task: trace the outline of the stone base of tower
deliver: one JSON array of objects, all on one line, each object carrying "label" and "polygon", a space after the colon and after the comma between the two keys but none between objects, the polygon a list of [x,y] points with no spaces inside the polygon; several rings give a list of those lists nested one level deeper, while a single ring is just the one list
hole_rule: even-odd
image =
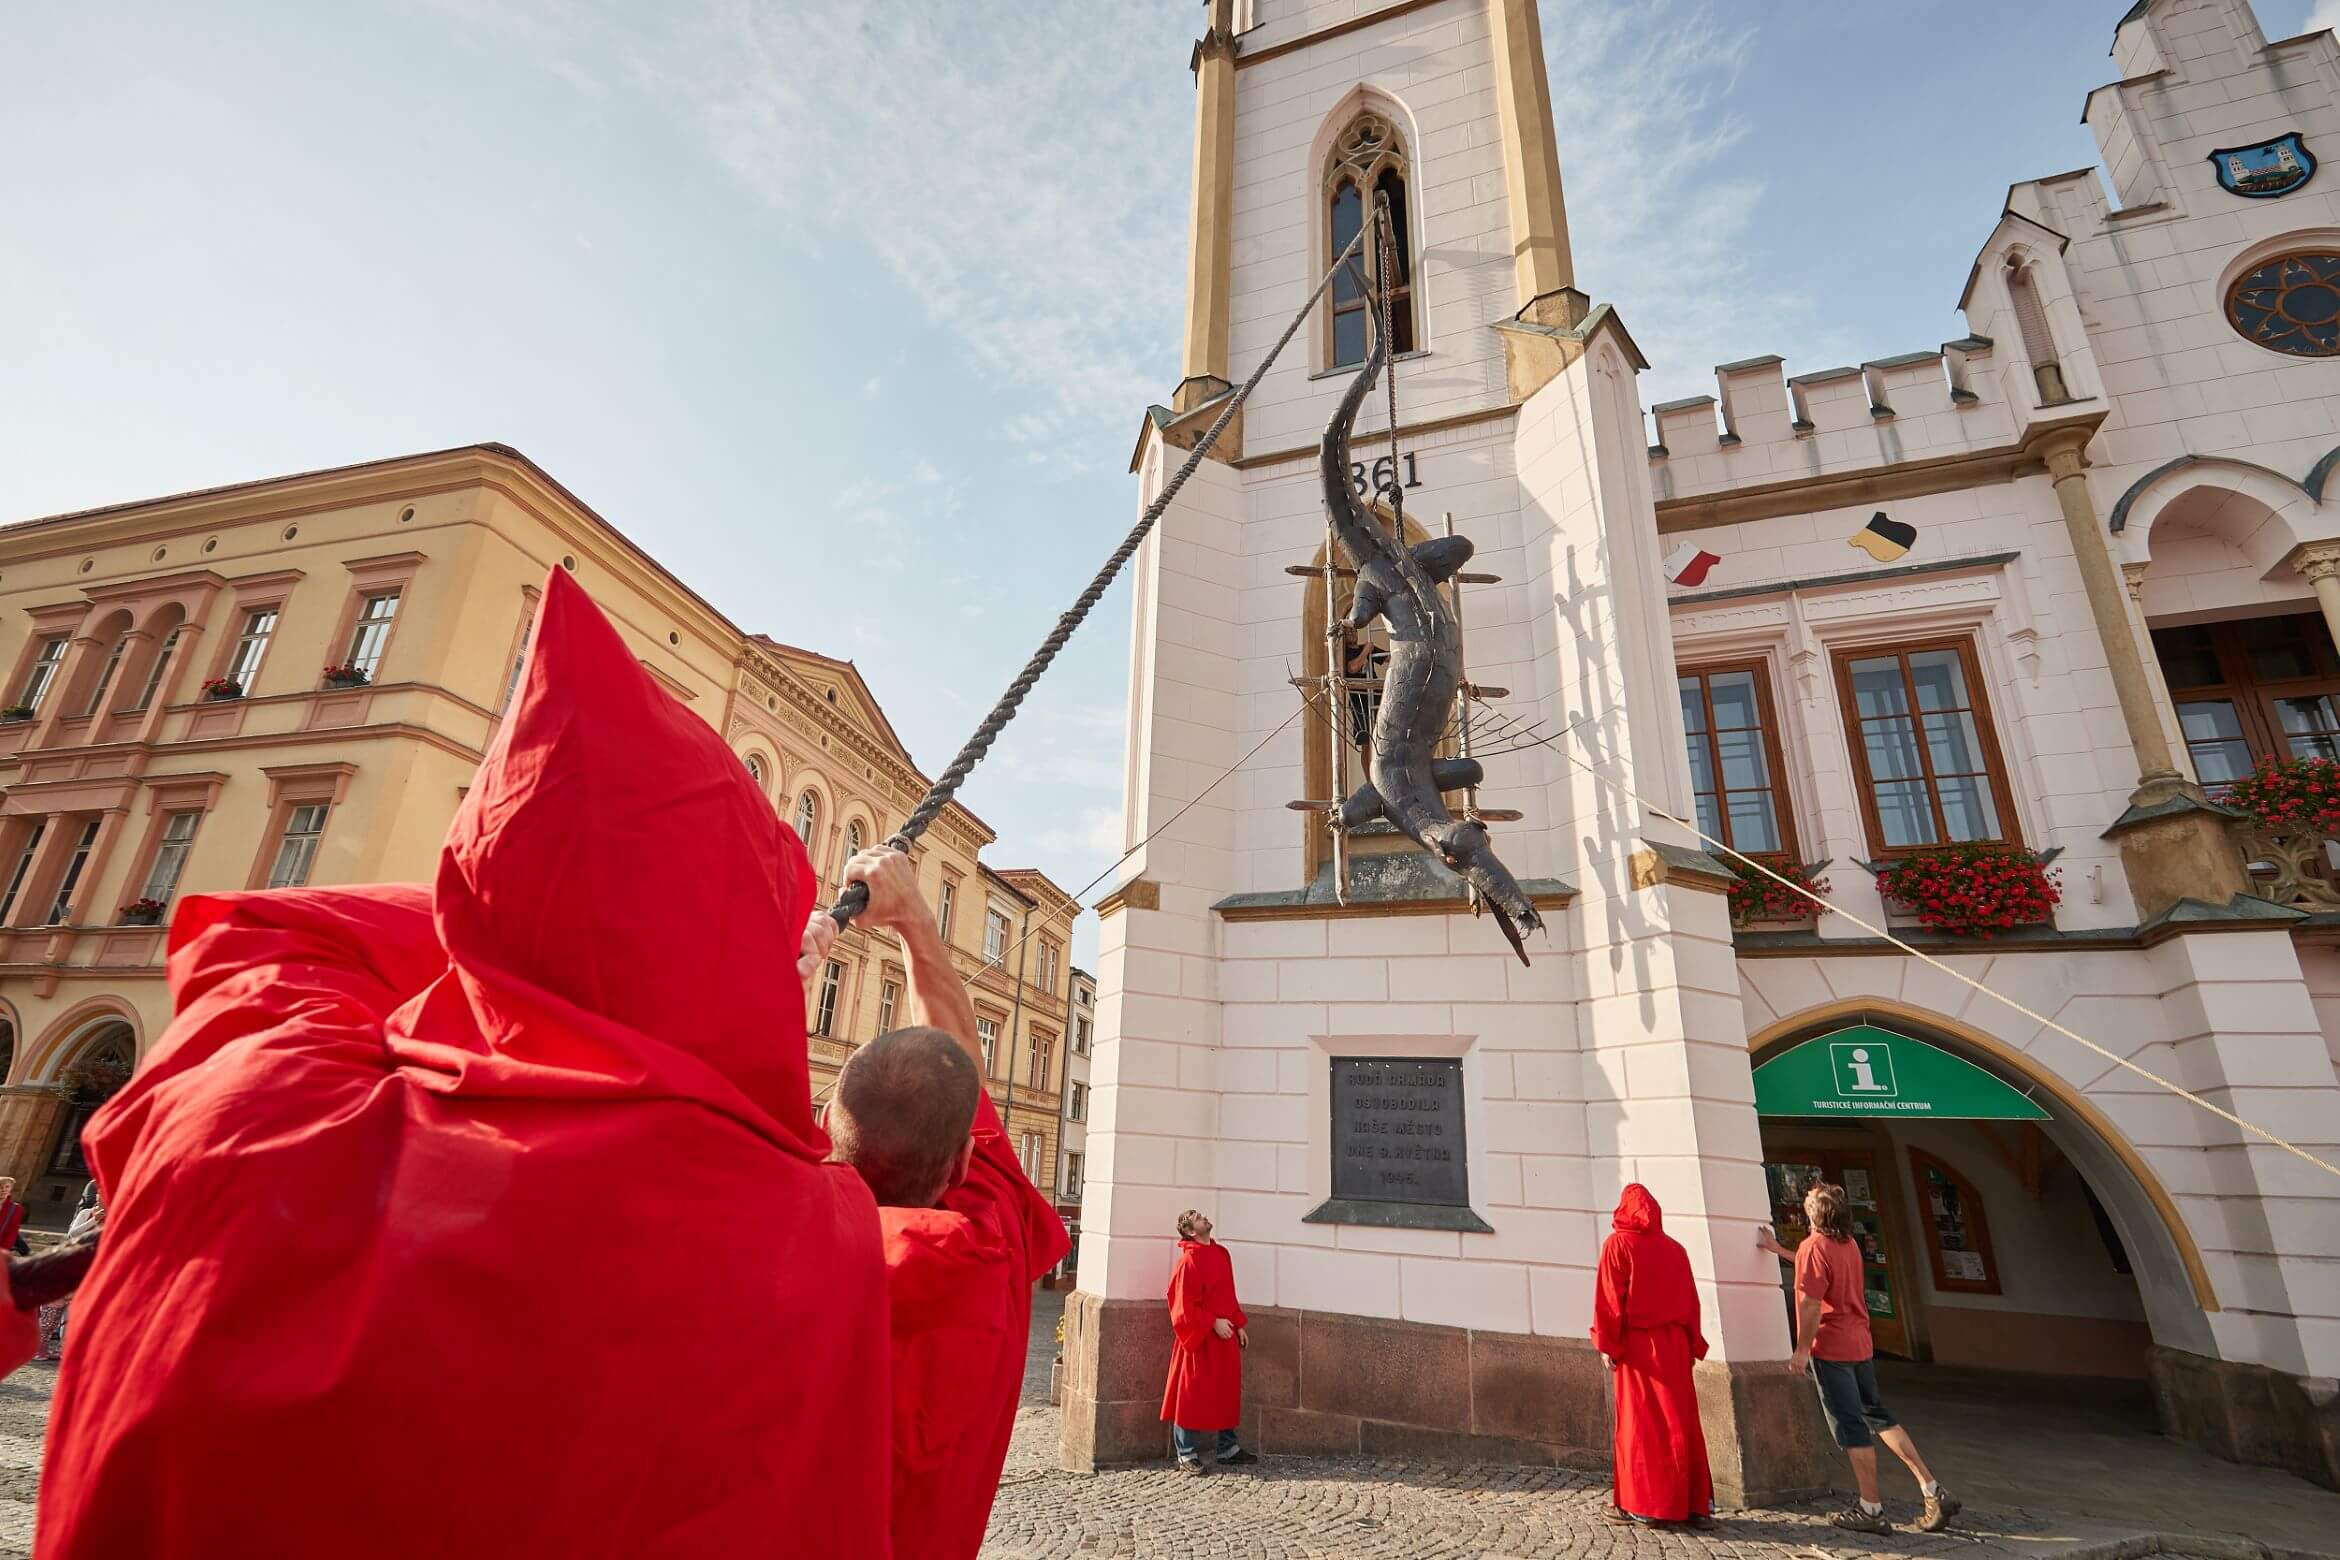
[{"label": "stone base of tower", "polygon": [[[1611,1456],[1609,1372],[1587,1341],[1465,1329],[1325,1312],[1261,1308],[1251,1310],[1241,1433],[1245,1445],[1266,1455],[1343,1456],[1607,1470]],[[1111,1300],[1076,1291],[1065,1311],[1062,1466],[1075,1472],[1169,1457],[1168,1429],[1158,1417],[1171,1343],[1166,1306],[1152,1300]],[[1800,1499],[1826,1490],[1832,1458],[1808,1382],[1768,1362],[1754,1365],[1701,1364],[1697,1385],[1719,1505],[1738,1506]]]}]

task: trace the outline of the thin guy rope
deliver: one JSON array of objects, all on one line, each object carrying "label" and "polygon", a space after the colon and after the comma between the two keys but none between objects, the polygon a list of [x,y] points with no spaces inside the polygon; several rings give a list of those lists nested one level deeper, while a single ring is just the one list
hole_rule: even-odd
[{"label": "thin guy rope", "polygon": [[[1115,579],[1322,297],[1343,265],[1360,246],[1372,225],[1362,224],[1250,376],[1236,392],[1138,522],[1057,624],[888,843],[906,853],[944,808],[1017,711],[1026,695]],[[867,886],[849,884],[829,911],[841,930],[867,904]]]},{"label": "thin guy rope", "polygon": [[[1304,693],[1304,703],[1231,765],[1224,769],[1165,821],[1123,852],[1117,859],[1069,897],[1075,902],[1074,918],[1088,907],[1080,903],[1084,896],[1118,869],[1139,850],[1166,831],[1221,784],[1239,770],[1303,714],[1316,708],[1315,696]],[[1002,958],[1019,949],[1026,940],[1055,924],[1061,912],[1057,912],[1029,931],[1003,951]],[[979,970],[962,979],[962,986],[970,984]]]},{"label": "thin guy rope", "polygon": [[1593,740],[1582,732],[1582,718],[1543,743],[1601,784],[1696,836],[1702,843],[1755,870],[1968,987],[2178,1097],[2338,1178],[2339,1167],[2121,1056],[1964,973],[1789,878],[1720,841],[1557,744],[1561,735],[1573,735],[1593,749]]}]

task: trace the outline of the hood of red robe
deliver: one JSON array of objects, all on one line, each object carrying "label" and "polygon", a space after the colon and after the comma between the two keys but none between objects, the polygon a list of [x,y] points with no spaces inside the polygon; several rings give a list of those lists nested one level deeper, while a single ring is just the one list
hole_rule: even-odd
[{"label": "hood of red robe", "polygon": [[785,1530],[810,1553],[886,1553],[890,1373],[877,1212],[857,1176],[831,1165],[809,1111],[803,1008],[792,958],[815,892],[807,857],[718,734],[665,693],[566,572],[551,572],[517,701],[475,776],[422,763],[393,784],[470,783],[441,856],[436,884],[225,895],[182,901],[173,918],[170,971],[179,1015],[85,1139],[110,1212],[105,1246],[80,1297],[46,1451],[41,1556],[328,1553],[360,1560],[444,1552],[607,1557],[754,1554]]},{"label": "hood of red robe", "polygon": [[1619,1231],[1662,1233],[1662,1212],[1654,1196],[1640,1183],[1631,1183],[1624,1188],[1612,1219],[1612,1229]]}]

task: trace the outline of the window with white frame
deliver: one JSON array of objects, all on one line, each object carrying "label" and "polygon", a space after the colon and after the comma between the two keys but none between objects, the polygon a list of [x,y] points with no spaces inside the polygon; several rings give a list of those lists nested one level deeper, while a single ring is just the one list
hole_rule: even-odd
[{"label": "window with white frame", "polygon": [[1068,1107],[1068,1119],[1075,1122],[1085,1122],[1088,1092],[1088,1086],[1076,1081],[1070,1085],[1070,1097]]},{"label": "window with white frame", "polygon": [[47,819],[43,818],[35,822],[8,880],[4,895],[0,895],[0,925],[5,925],[15,906],[46,831]]},{"label": "window with white frame", "polygon": [[878,1032],[882,1034],[890,1032],[895,1026],[895,1017],[901,988],[895,982],[887,981],[882,983],[878,1015]]},{"label": "window with white frame", "polygon": [[939,939],[947,945],[950,941],[955,901],[955,883],[946,877],[941,884],[937,917]]},{"label": "window with white frame", "polygon": [[995,906],[987,906],[985,922],[983,957],[986,962],[995,966],[1004,964],[1010,924],[1007,914]]},{"label": "window with white frame", "polygon": [[146,680],[132,710],[143,711],[149,708],[160,690],[171,666],[174,654],[182,639],[184,628],[174,628],[165,638],[149,669]]},{"label": "window with white frame", "polygon": [[48,636],[41,640],[18,701],[23,706],[37,710],[43,698],[52,685],[68,645],[66,636]]},{"label": "window with white frame", "polygon": [[1039,1168],[1043,1160],[1044,1142],[1042,1134],[1035,1132],[1028,1132],[1023,1135],[1019,1158],[1027,1178],[1037,1182]]},{"label": "window with white frame", "polygon": [[993,1076],[995,1055],[998,1037],[998,1024],[990,1018],[978,1017],[976,1026],[985,1076]]},{"label": "window with white frame", "polygon": [[1086,1016],[1076,1017],[1074,1032],[1074,1049],[1076,1054],[1086,1056],[1090,1052],[1092,1032],[1092,1020]]},{"label": "window with white frame", "polygon": [[1039,972],[1039,988],[1052,995],[1056,989],[1060,955],[1057,945],[1043,938],[1040,945]]},{"label": "window with white frame", "polygon": [[345,664],[353,669],[364,673],[369,681],[376,678],[401,598],[401,590],[393,589],[368,593],[363,597],[353,629]]},{"label": "window with white frame", "polygon": [[100,828],[99,819],[91,818],[83,824],[59,885],[48,919],[48,925],[64,924],[72,908],[72,896],[85,870]]},{"label": "window with white frame", "polygon": [[1053,1052],[1053,1037],[1039,1031],[1033,1031],[1030,1048],[1030,1071],[1028,1081],[1034,1089],[1047,1089],[1051,1087]]},{"label": "window with white frame", "polygon": [[279,608],[274,605],[250,609],[222,677],[246,693],[250,692],[278,621]]},{"label": "window with white frame", "polygon": [[1075,1152],[1065,1154],[1065,1165],[1061,1191],[1066,1199],[1077,1201],[1081,1194],[1083,1165],[1083,1154]]},{"label": "window with white frame", "polygon": [[743,764],[752,782],[760,792],[765,788],[767,782],[765,767],[760,755],[749,753],[744,756]]},{"label": "window with white frame", "polygon": [[515,695],[525,667],[527,653],[533,631],[534,612],[531,608],[524,617],[517,646],[498,708],[499,713],[507,711]]},{"label": "window with white frame", "polygon": [[116,638],[81,714],[94,715],[99,711],[118,671],[126,651],[128,640],[126,634]]},{"label": "window with white frame", "polygon": [[813,1033],[822,1037],[832,1037],[843,973],[842,965],[836,960],[825,962],[818,996]]},{"label": "window with white frame", "polygon": [[271,868],[267,885],[271,889],[305,886],[308,882],[329,811],[329,803],[315,802],[295,805],[287,816]]},{"label": "window with white frame", "polygon": [[201,811],[191,809],[169,813],[155,856],[147,874],[141,897],[168,904],[175,895],[201,819]]},{"label": "window with white frame", "polygon": [[807,790],[800,795],[795,813],[793,827],[808,853],[815,849],[813,836],[818,816],[818,799],[814,792]]}]

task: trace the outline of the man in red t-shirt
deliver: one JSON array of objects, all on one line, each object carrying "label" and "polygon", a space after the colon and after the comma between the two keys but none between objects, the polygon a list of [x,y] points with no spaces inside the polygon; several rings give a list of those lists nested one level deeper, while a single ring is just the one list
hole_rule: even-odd
[{"label": "man in red t-shirt", "polygon": [[[893,1030],[859,1047],[843,1067],[824,1117],[836,1160],[851,1164],[876,1198],[883,1236],[892,1351],[892,1545],[894,1560],[972,1560],[980,1548],[1011,1436],[1026,1363],[1033,1285],[1069,1248],[1063,1222],[1026,1176],[984,1087],[974,1011],[905,854],[884,847],[862,851],[847,864],[843,881],[865,883],[871,895],[858,924],[900,938],[916,1026]],[[808,978],[825,958],[836,928],[825,912],[815,912],[800,953],[800,975]]]},{"label": "man in red t-shirt", "polygon": [[1811,1233],[1792,1253],[1764,1229],[1757,1243],[1772,1255],[1793,1261],[1797,1326],[1790,1371],[1812,1375],[1834,1440],[1849,1456],[1858,1486],[1859,1502],[1833,1518],[1838,1527],[1873,1534],[1893,1531],[1883,1516],[1874,1443],[1881,1440],[1913,1472],[1924,1497],[1920,1531],[1939,1531],[1962,1505],[1933,1478],[1908,1433],[1883,1406],[1874,1371],[1874,1349],[1864,1288],[1863,1255],[1854,1235],[1843,1187],[1822,1183],[1808,1190],[1803,1206]]}]

